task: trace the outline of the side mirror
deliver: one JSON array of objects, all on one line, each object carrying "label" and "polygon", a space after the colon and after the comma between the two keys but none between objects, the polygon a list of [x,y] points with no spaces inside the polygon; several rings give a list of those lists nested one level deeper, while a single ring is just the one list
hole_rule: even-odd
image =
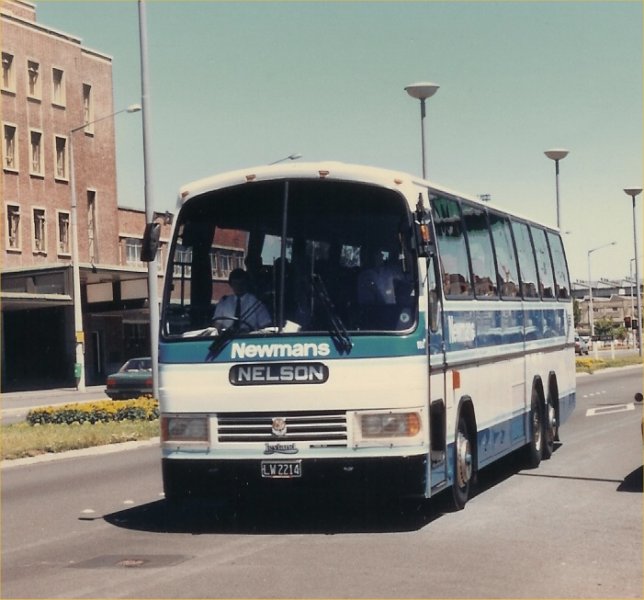
[{"label": "side mirror", "polygon": [[433,256],[433,242],[431,238],[430,217],[429,212],[423,207],[422,200],[422,196],[419,195],[419,198],[414,215],[414,231],[417,250],[420,257],[429,257]]},{"label": "side mirror", "polygon": [[161,224],[154,222],[146,224],[146,226],[143,238],[141,252],[141,261],[146,262],[150,262],[154,261],[159,247],[161,230]]}]

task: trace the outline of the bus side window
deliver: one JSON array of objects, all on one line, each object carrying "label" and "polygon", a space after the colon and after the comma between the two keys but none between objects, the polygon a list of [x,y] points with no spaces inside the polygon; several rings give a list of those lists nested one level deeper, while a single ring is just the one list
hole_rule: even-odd
[{"label": "bus side window", "polygon": [[522,296],[525,298],[539,299],[539,284],[535,259],[528,224],[512,221],[512,228],[515,238],[519,263]]},{"label": "bus side window", "polygon": [[463,218],[466,228],[472,265],[472,270],[474,278],[474,291],[477,298],[496,296],[498,289],[494,256],[486,212],[478,207],[462,204]]},{"label": "bus side window", "polygon": [[547,236],[551,252],[555,276],[555,282],[556,298],[567,301],[570,297],[570,288],[569,277],[567,268],[562,240],[559,235],[548,231]]},{"label": "bus side window", "polygon": [[502,298],[513,298],[519,295],[519,281],[517,263],[512,237],[509,220],[507,218],[490,211],[489,215],[490,227],[495,249],[498,269],[497,274],[498,285],[500,289]]},{"label": "bus side window", "polygon": [[437,242],[442,270],[443,285],[445,296],[450,297],[472,297],[473,293],[470,271],[469,260],[464,231],[459,205],[457,201],[446,197],[436,197],[432,203]]},{"label": "bus side window", "polygon": [[546,233],[543,229],[531,226],[532,239],[533,239],[536,258],[540,282],[541,292],[542,299],[555,299],[555,283],[553,269],[549,250],[546,238]]}]

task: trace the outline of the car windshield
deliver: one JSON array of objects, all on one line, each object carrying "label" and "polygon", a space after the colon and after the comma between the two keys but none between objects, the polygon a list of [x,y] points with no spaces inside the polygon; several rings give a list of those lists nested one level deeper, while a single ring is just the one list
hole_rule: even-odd
[{"label": "car windshield", "polygon": [[145,371],[149,371],[152,367],[150,358],[141,358],[137,359],[132,359],[128,361],[123,365],[119,371],[120,372]]},{"label": "car windshield", "polygon": [[412,222],[403,197],[396,192],[370,185],[322,180],[309,180],[256,182],[206,193],[188,200],[180,213],[169,262],[166,283],[162,335],[176,339],[205,335],[225,330],[243,334],[258,331],[268,333],[329,333],[346,344],[350,335],[366,331],[401,332],[411,329],[416,321],[416,268],[412,256],[410,238]]}]

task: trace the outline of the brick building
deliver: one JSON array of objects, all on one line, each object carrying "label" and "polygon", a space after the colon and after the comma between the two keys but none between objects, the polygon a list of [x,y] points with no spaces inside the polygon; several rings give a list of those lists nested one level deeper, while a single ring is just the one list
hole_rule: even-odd
[{"label": "brick building", "polygon": [[147,268],[137,258],[146,219],[142,211],[119,208],[117,198],[114,118],[101,118],[114,114],[111,57],[83,45],[81,39],[37,23],[35,5],[24,0],[4,0],[0,5],[0,28],[2,32],[2,79],[0,83],[2,136],[2,203],[3,223],[0,229],[0,247],[2,251],[2,390],[25,389],[74,385],[75,343],[72,282],[71,139],[77,201],[78,261],[80,272],[87,384],[104,383],[105,375],[133,354],[148,353],[147,318]]}]

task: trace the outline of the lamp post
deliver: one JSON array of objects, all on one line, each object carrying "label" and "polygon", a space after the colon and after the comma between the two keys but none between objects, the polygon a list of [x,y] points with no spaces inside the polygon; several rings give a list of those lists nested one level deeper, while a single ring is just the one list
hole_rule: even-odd
[{"label": "lamp post", "polygon": [[564,149],[551,149],[544,152],[547,157],[555,162],[556,199],[557,229],[561,227],[560,209],[559,178],[559,162],[568,155],[569,151]]},{"label": "lamp post", "polygon": [[[588,265],[589,300],[589,320],[591,339],[591,343],[593,342],[592,338],[594,337],[594,326],[593,303],[592,287],[591,270],[591,254],[596,251],[607,247],[616,245],[615,241],[590,249],[587,253]],[[594,343],[593,344],[593,348],[595,348]]]},{"label": "lamp post", "polygon": [[422,163],[422,175],[425,180],[428,176],[426,154],[425,131],[425,125],[424,123],[426,115],[425,101],[436,93],[440,86],[430,82],[423,82],[409,85],[404,88],[408,95],[416,99],[420,100],[421,118],[421,141]]},{"label": "lamp post", "polygon": [[272,165],[287,161],[289,160],[292,161],[296,160],[302,157],[303,156],[299,153],[292,153],[292,154],[267,164]]},{"label": "lamp post", "polygon": [[70,221],[72,236],[72,253],[71,257],[72,265],[74,318],[75,344],[75,375],[78,391],[85,391],[84,337],[81,298],[81,292],[78,239],[77,198],[73,144],[73,134],[93,124],[113,117],[124,112],[137,112],[141,110],[141,106],[136,103],[126,108],[70,129],[68,135],[70,171],[71,204]]},{"label": "lamp post", "polygon": [[625,188],[624,192],[632,198],[633,226],[634,245],[635,277],[635,285],[637,297],[637,335],[638,351],[640,358],[642,355],[642,344],[641,329],[642,325],[641,318],[641,305],[640,282],[639,278],[637,228],[636,225],[636,197],[642,192],[642,188],[637,188]]},{"label": "lamp post", "polygon": [[[151,127],[149,70],[147,34],[147,14],[145,0],[138,0],[140,62],[141,94],[143,109],[142,130],[143,152],[144,186],[144,200],[146,224],[151,224],[154,220],[152,175],[151,170]],[[158,294],[158,262],[155,254],[148,263],[148,296],[150,347],[150,354],[152,366],[153,398],[159,400],[159,369],[158,365],[159,325],[160,320]]]},{"label": "lamp post", "polygon": [[634,293],[633,268],[633,264],[636,260],[636,258],[629,259],[629,275],[630,291],[631,313],[631,326],[630,331],[628,336],[629,346],[632,340],[635,346],[632,323],[635,318],[634,299]]}]

